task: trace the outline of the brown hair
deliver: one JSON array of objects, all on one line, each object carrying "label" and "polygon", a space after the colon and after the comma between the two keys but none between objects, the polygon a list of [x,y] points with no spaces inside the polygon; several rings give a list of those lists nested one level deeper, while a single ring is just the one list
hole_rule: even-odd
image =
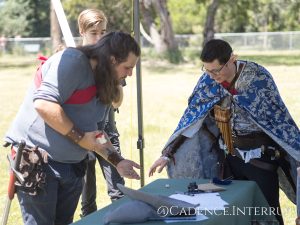
[{"label": "brown hair", "polygon": [[[106,33],[95,45],[90,45],[78,47],[89,59],[94,59],[98,62],[96,68],[94,71],[98,97],[104,104],[110,104],[114,101],[118,100],[120,95],[118,85],[119,85],[119,81],[115,70],[115,66],[127,60],[129,53],[133,53],[135,56],[139,57],[141,53],[140,48],[138,44],[130,34],[124,32],[118,31]],[[111,57],[114,57],[117,63],[112,66]]]},{"label": "brown hair", "polygon": [[107,19],[105,15],[101,10],[95,9],[87,9],[83,11],[82,11],[78,17],[78,22],[79,32],[85,32],[90,28],[96,26],[97,26],[102,23],[108,24],[107,23]]}]

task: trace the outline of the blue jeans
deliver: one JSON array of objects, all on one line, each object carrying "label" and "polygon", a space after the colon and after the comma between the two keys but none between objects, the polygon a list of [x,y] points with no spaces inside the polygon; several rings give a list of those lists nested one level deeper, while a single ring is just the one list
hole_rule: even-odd
[{"label": "blue jeans", "polygon": [[71,164],[55,162],[49,159],[49,163],[45,165],[46,179],[46,185],[45,190],[41,190],[36,196],[32,196],[26,193],[21,190],[17,190],[17,193],[20,205],[24,223],[26,225],[65,225],[73,222],[73,218],[83,186],[83,177],[78,177],[74,168]]}]

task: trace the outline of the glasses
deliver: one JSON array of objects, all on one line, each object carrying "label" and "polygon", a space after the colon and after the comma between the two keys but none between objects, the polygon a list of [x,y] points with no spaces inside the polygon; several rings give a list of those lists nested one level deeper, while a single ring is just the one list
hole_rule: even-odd
[{"label": "glasses", "polygon": [[222,66],[218,69],[210,70],[206,69],[204,66],[203,64],[202,66],[202,71],[206,73],[217,75],[219,75],[222,70],[228,63],[231,57],[230,57],[228,61]]}]

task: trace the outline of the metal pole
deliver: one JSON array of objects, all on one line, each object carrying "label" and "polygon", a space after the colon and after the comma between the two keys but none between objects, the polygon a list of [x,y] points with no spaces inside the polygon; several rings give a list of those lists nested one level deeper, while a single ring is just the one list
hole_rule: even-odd
[{"label": "metal pole", "polygon": [[[137,149],[139,149],[140,157],[140,164],[141,168],[140,172],[141,180],[141,187],[145,186],[144,185],[144,156],[143,151],[144,147],[143,126],[143,115],[142,94],[142,87],[141,66],[141,59],[139,59],[136,66],[136,71],[137,91],[137,101],[138,121],[138,134]],[[139,6],[139,0],[133,0],[133,21],[134,27],[133,25],[134,31],[134,37],[136,41],[140,44],[140,33]]]}]

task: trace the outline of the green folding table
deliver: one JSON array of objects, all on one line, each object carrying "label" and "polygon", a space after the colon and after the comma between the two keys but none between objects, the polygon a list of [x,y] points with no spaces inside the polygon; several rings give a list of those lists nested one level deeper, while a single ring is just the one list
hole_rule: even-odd
[{"label": "green folding table", "polygon": [[[220,192],[221,198],[229,204],[223,211],[212,211],[204,212],[208,219],[201,221],[181,221],[178,223],[172,223],[170,224],[190,225],[194,224],[207,225],[256,225],[256,221],[260,221],[260,224],[277,225],[277,221],[275,218],[274,213],[276,213],[273,208],[269,207],[267,202],[256,183],[251,181],[234,181],[229,185],[222,185],[226,190]],[[167,196],[174,194],[179,191],[180,192],[187,191],[187,187],[190,182],[205,183],[209,182],[208,180],[200,179],[201,180],[191,179],[158,179],[140,189],[142,191],[154,194],[166,195]],[[131,200],[127,197],[125,197],[115,202],[114,202],[106,207],[95,212],[74,223],[74,225],[99,225],[104,224],[104,217],[106,214],[127,201]],[[144,223],[139,223],[136,225],[147,224],[155,224],[159,225],[168,223],[163,221],[151,221]]]}]

